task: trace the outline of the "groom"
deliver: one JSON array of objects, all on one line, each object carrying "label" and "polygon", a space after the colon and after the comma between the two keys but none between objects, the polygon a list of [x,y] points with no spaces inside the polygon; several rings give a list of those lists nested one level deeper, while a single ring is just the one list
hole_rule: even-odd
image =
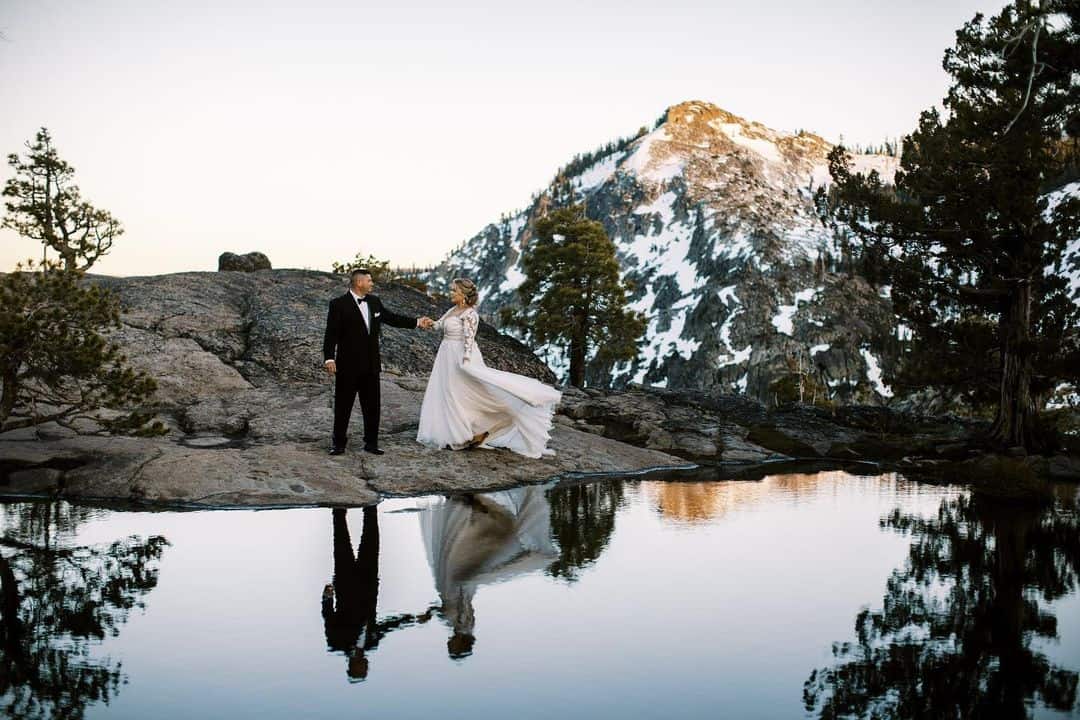
[{"label": "groom", "polygon": [[323,350],[326,371],[335,377],[335,405],[331,455],[343,455],[347,441],[347,429],[355,399],[358,395],[364,422],[364,450],[381,456],[384,452],[378,448],[378,432],[380,408],[380,363],[379,334],[382,323],[401,328],[429,328],[434,322],[428,317],[416,318],[398,315],[385,308],[378,297],[370,293],[374,285],[370,270],[357,268],[350,274],[350,290],[329,303]]}]

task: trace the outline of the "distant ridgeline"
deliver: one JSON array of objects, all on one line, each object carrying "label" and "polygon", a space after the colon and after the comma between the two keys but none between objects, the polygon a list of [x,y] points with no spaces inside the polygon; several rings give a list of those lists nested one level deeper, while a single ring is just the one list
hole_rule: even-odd
[{"label": "distant ridgeline", "polygon": [[[705,102],[687,102],[669,108],[653,128],[572,160],[526,209],[490,225],[456,249],[426,278],[436,291],[452,275],[468,275],[480,285],[484,317],[496,321],[499,308],[516,303],[515,290],[524,278],[520,265],[521,251],[530,242],[532,221],[552,207],[584,202],[588,217],[602,222],[618,249],[622,272],[636,284],[630,305],[650,318],[644,343],[636,361],[613,366],[589,365],[588,381],[618,386],[633,382],[666,387],[744,392],[767,401],[795,400],[875,403],[893,396],[882,378],[894,366],[905,331],[892,314],[889,286],[873,287],[854,269],[847,238],[826,228],[815,213],[813,191],[830,182],[827,157],[832,145],[812,133],[785,134],[743,119]],[[900,161],[891,154],[854,154],[855,171],[877,170],[886,181],[893,177]],[[538,348],[558,376],[566,377],[567,360],[557,347]],[[1074,290],[1080,281],[1080,250],[1073,244],[1071,265],[1052,271],[1072,273]],[[1057,191],[1056,196],[1080,192],[1076,183]]]}]

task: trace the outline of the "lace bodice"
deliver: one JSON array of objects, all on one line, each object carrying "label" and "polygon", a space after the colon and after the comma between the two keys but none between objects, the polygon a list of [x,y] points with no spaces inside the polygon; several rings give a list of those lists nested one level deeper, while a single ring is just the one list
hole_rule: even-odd
[{"label": "lace bodice", "polygon": [[443,338],[449,340],[456,340],[464,342],[464,359],[468,360],[472,353],[479,324],[479,316],[475,308],[470,307],[459,313],[454,313],[458,308],[450,308],[435,324],[435,328],[443,332]]}]

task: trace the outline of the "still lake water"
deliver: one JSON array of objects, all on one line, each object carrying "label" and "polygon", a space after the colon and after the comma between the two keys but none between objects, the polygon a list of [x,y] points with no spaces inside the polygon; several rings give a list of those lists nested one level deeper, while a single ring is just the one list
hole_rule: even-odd
[{"label": "still lake water", "polygon": [[125,512],[45,502],[0,504],[0,578],[19,593],[4,593],[0,713],[15,717],[160,718],[313,717],[440,718],[879,717],[1076,717],[1080,660],[1080,534],[1076,485],[1061,486],[1053,509],[1021,509],[973,498],[965,489],[915,483],[893,475],[870,477],[826,472],[727,482],[606,481],[558,487],[540,486],[475,496],[393,499],[373,509],[186,512]]}]

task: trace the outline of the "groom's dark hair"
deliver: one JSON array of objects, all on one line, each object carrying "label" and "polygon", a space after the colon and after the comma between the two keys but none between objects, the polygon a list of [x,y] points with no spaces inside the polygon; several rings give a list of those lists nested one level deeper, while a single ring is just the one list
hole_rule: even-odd
[{"label": "groom's dark hair", "polygon": [[371,276],[371,272],[366,268],[357,268],[352,270],[350,274],[350,286],[354,284],[355,280],[358,275],[364,275]]}]

